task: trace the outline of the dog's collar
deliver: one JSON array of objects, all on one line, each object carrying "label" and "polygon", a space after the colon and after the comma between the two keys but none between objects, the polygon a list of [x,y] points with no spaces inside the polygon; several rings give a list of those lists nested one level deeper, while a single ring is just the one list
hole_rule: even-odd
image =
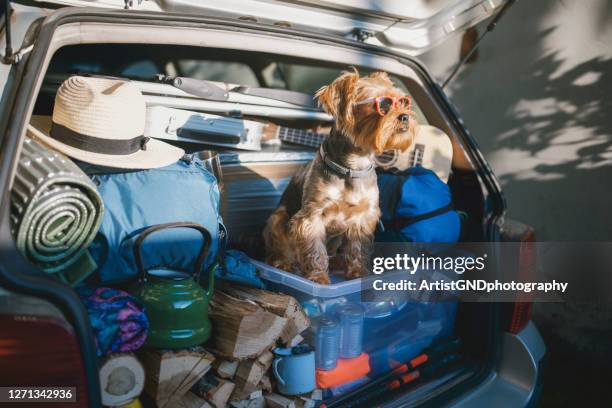
[{"label": "dog's collar", "polygon": [[326,153],[324,149],[323,145],[320,146],[319,152],[323,161],[328,168],[335,173],[341,176],[347,176],[351,178],[361,178],[366,176],[370,174],[374,169],[374,163],[372,160],[367,168],[358,170],[349,168],[342,165],[330,159]]}]

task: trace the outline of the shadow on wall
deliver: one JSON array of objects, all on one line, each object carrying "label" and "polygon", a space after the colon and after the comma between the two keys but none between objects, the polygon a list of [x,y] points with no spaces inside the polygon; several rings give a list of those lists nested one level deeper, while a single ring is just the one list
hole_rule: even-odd
[{"label": "shadow on wall", "polygon": [[[612,232],[612,217],[608,217],[612,194],[606,176],[612,176],[612,98],[608,95],[612,85],[612,44],[608,45],[607,53],[584,58],[586,54],[575,57],[563,52],[564,44],[557,42],[571,31],[563,23],[542,28],[545,17],[552,12],[560,14],[558,1],[518,3],[499,27],[483,44],[480,59],[475,65],[466,67],[451,85],[449,92],[502,182],[508,199],[511,216],[535,225],[540,240],[609,240]],[[612,19],[601,19],[591,30],[604,32],[612,27]],[[605,2],[605,9],[598,12],[612,17],[612,2]],[[598,44],[584,44],[586,49]]]}]

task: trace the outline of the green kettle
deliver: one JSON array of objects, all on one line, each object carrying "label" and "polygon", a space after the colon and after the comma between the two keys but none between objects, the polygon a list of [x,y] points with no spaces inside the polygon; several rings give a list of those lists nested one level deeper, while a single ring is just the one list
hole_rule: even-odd
[{"label": "green kettle", "polygon": [[[187,222],[175,222],[152,226],[143,231],[135,241],[133,249],[136,265],[140,274],[140,278],[137,288],[131,292],[141,303],[144,307],[150,324],[149,331],[145,346],[156,348],[173,349],[197,346],[207,341],[211,333],[211,326],[208,316],[208,304],[213,291],[216,265],[212,265],[208,270],[207,289],[200,287],[200,273],[208,253],[211,241],[211,236],[208,230],[199,224]],[[171,228],[192,228],[198,230],[203,236],[202,246],[195,262],[193,273],[161,267],[145,269],[142,259],[141,248],[146,237],[156,232]]]}]

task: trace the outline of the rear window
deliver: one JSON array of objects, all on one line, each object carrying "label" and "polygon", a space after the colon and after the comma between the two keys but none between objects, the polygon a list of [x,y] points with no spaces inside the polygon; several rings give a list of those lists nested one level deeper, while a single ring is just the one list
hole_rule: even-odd
[{"label": "rear window", "polygon": [[[60,49],[54,57],[49,68],[48,75],[59,81],[72,74],[87,73],[114,76],[147,81],[154,81],[157,75],[180,76],[246,86],[283,89],[312,94],[322,86],[330,83],[344,70],[348,67],[326,62],[284,57],[265,53],[220,49],[197,48],[185,46],[100,44],[71,46]],[[401,79],[392,76],[392,79],[401,90],[408,92]],[[428,123],[416,105],[415,112],[420,123]],[[367,74],[370,70],[360,69],[361,74]]]}]

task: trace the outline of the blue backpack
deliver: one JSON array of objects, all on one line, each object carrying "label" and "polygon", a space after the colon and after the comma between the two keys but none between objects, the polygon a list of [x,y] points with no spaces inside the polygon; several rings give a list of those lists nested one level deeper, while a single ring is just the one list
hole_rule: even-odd
[{"label": "blue backpack", "polygon": [[448,185],[441,181],[433,171],[420,166],[416,166],[399,173],[378,173],[378,185],[380,192],[380,207],[382,215],[381,220],[386,231],[396,231],[400,233],[403,240],[419,243],[453,243],[459,241],[461,228],[461,220],[459,214],[453,209],[451,195]]},{"label": "blue backpack", "polygon": [[142,232],[152,227],[162,226],[143,241],[140,250],[145,269],[162,268],[192,272],[198,255],[207,237],[199,230],[191,227],[178,225],[197,224],[203,226],[210,235],[209,249],[201,272],[206,271],[217,262],[221,237],[224,233],[219,208],[220,195],[216,179],[196,157],[182,160],[163,168],[133,171],[110,169],[87,165],[81,166],[95,183],[104,203],[104,214],[100,229],[90,248],[90,253],[98,265],[98,277],[102,284],[112,284],[126,281],[137,276],[138,272],[134,257],[134,244]]}]

